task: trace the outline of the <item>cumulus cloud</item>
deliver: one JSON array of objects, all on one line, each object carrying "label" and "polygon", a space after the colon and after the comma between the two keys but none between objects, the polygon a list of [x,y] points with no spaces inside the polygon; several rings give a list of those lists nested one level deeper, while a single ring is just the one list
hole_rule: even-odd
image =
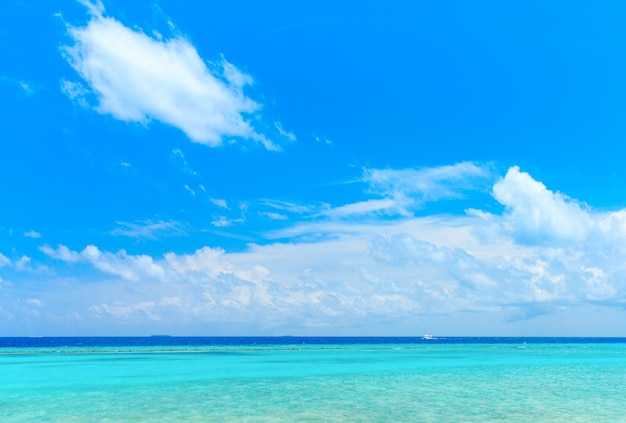
[{"label": "cumulus cloud", "polygon": [[[41,250],[51,257],[70,262],[85,262],[102,272],[134,283],[133,293],[141,292],[145,295],[158,297],[131,302],[126,298],[89,305],[89,314],[93,317],[127,320],[138,319],[160,320],[163,313],[172,313],[176,310],[198,316],[212,316],[213,319],[224,320],[231,314],[233,309],[243,311],[245,307],[263,304],[271,306],[264,283],[270,272],[262,266],[254,265],[248,267],[236,266],[231,263],[223,250],[204,247],[191,254],[182,254],[168,253],[159,259],[144,255],[131,255],[123,250],[114,253],[101,250],[92,244],[81,251],[72,251],[61,245],[56,249],[46,247]],[[117,292],[125,292],[124,288],[118,287]]]},{"label": "cumulus cloud", "polygon": [[94,245],[89,245],[79,252],[71,250],[63,245],[59,245],[56,249],[46,246],[39,248],[43,253],[53,258],[67,262],[73,263],[82,262],[88,262],[97,269],[105,273],[119,276],[126,280],[137,281],[147,278],[152,279],[164,279],[166,276],[165,270],[159,265],[154,262],[153,258],[147,255],[128,255],[125,250],[121,250],[116,253],[104,252]]},{"label": "cumulus cloud", "polygon": [[565,243],[578,242],[584,240],[594,225],[593,219],[587,210],[577,202],[562,194],[553,192],[547,189],[545,185],[535,180],[527,173],[523,172],[517,167],[511,167],[504,178],[495,184],[493,188],[493,193],[496,200],[505,206],[507,227],[520,242],[539,243],[548,243],[561,242]]},{"label": "cumulus cloud", "polygon": [[158,279],[162,279],[166,277],[164,269],[158,264],[154,262],[153,258],[147,255],[128,255],[125,250],[121,250],[116,253],[104,252],[100,251],[96,246],[90,245],[85,248],[80,254],[83,259],[89,262],[100,271],[120,276],[125,279],[132,281],[138,281],[143,278]]},{"label": "cumulus cloud", "polygon": [[116,253],[104,251],[93,245],[89,245],[81,251],[73,251],[60,244],[56,249],[46,246],[40,250],[52,258],[72,263],[81,262],[88,262],[101,271],[108,274],[120,276],[124,279],[131,281],[150,280],[171,281],[182,275],[200,274],[209,278],[214,278],[221,274],[232,275],[247,281],[259,281],[257,280],[268,272],[254,265],[251,269],[236,269],[227,259],[224,250],[205,247],[198,250],[193,254],[179,255],[172,253],[165,254],[160,260],[144,254],[134,255],[129,254],[124,250],[120,250]]},{"label": "cumulus cloud", "polygon": [[[501,217],[478,211],[470,211],[491,224],[490,231],[496,230],[512,238],[518,243],[524,245],[540,245],[556,248],[583,248],[585,243],[588,250],[600,251],[604,249],[623,252],[622,243],[626,238],[626,210],[603,212],[595,211],[583,203],[558,192],[551,191],[542,183],[534,179],[528,173],[520,171],[519,167],[512,167],[501,180],[493,186],[493,196],[501,204],[505,206],[505,212]],[[488,236],[496,236],[493,232]],[[482,229],[487,229],[486,225]]]},{"label": "cumulus cloud", "polygon": [[[68,26],[68,32],[74,44],[62,47],[62,54],[82,79],[83,83],[63,80],[61,84],[62,91],[83,106],[90,104],[90,95],[97,99],[95,110],[124,121],[146,124],[151,120],[157,120],[181,129],[192,141],[215,147],[223,144],[225,140],[237,138],[251,140],[270,150],[279,150],[278,145],[253,127],[254,122],[262,106],[244,94],[244,88],[254,83],[252,78],[239,70],[225,59],[214,62],[203,60],[193,45],[185,38],[178,35],[168,39],[156,38],[137,29],[129,28],[114,18],[106,16],[102,2],[81,1],[88,9],[92,18],[85,27]],[[283,131],[282,136],[291,139],[293,135]]]}]

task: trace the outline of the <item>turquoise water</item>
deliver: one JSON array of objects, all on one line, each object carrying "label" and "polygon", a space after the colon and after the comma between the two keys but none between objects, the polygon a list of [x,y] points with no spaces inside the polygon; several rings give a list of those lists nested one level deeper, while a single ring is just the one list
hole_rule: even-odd
[{"label": "turquoise water", "polygon": [[501,344],[421,344],[262,345],[109,347],[3,348],[0,355],[0,422],[177,422],[214,421],[275,422],[279,421],[440,422],[613,422],[626,421],[626,344]]}]

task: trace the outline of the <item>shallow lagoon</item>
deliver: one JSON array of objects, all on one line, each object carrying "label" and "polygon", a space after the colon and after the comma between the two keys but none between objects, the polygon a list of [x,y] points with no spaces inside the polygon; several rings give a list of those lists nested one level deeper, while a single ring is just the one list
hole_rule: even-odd
[{"label": "shallow lagoon", "polygon": [[85,339],[24,341],[6,338],[0,342],[0,407],[3,422],[57,421],[61,422],[176,421],[350,421],[483,422],[487,421],[596,422],[623,421],[626,414],[626,340],[448,338],[431,341],[403,338],[90,338]]}]

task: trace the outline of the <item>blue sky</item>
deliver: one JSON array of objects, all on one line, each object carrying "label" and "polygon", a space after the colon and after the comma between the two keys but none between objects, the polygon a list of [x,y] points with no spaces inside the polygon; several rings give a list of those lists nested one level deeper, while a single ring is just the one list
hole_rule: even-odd
[{"label": "blue sky", "polygon": [[624,335],[626,324],[626,175],[623,142],[626,137],[626,33],[623,3],[512,1],[269,2],[63,1],[44,2],[9,0],[0,4],[0,140],[0,333],[4,335],[331,335]]}]

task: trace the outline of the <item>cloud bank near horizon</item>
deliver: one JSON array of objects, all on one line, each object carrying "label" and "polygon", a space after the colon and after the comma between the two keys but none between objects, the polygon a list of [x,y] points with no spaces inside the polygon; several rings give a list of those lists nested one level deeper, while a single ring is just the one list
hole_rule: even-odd
[{"label": "cloud bank near horizon", "polygon": [[[71,289],[72,316],[109,324],[138,325],[147,323],[196,326],[200,322],[227,322],[245,325],[264,332],[297,327],[306,332],[323,331],[339,327],[350,332],[356,326],[389,322],[408,322],[417,317],[471,312],[493,314],[508,322],[522,321],[587,306],[623,309],[626,305],[626,283],[623,278],[626,249],[626,210],[598,213],[580,202],[552,190],[515,166],[493,184],[492,197],[505,208],[500,215],[472,209],[461,215],[401,215],[392,219],[384,215],[372,215],[367,219],[302,220],[288,225],[281,239],[250,245],[245,251],[233,252],[206,246],[191,253],[170,252],[161,257],[105,251],[92,244],[77,252],[61,244],[57,247],[41,246],[41,251],[53,261],[63,262],[69,275],[78,269],[97,276],[92,283],[74,282]],[[425,170],[421,179],[386,178],[385,192],[402,192],[421,200],[451,167]],[[460,187],[463,192],[480,189],[494,177],[475,166],[462,165],[464,177],[448,186],[447,198]],[[42,293],[36,311],[44,316],[51,301]],[[17,266],[7,256],[0,256],[4,268]],[[100,295],[85,295],[97,285]],[[30,307],[22,301],[20,308]]]}]

